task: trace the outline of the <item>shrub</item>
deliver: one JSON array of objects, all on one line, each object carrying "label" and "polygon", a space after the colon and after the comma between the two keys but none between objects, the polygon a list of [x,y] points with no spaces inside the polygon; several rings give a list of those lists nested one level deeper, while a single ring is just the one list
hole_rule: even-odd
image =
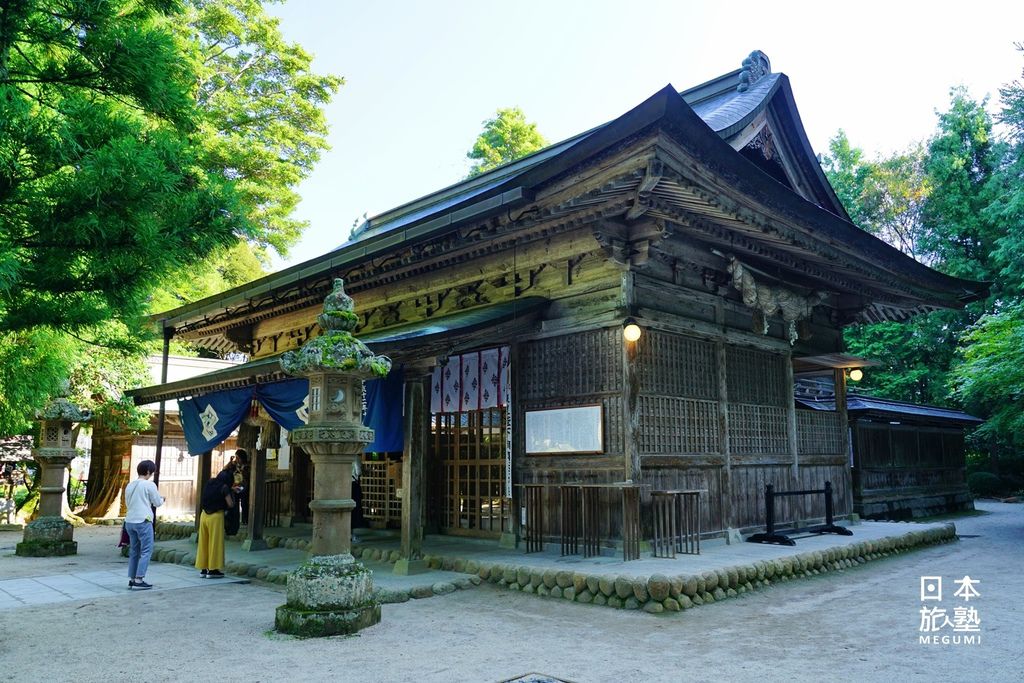
[{"label": "shrub", "polygon": [[988,472],[974,472],[967,477],[968,487],[975,496],[990,496],[994,495],[1002,489],[1002,484],[1000,478],[995,474]]}]

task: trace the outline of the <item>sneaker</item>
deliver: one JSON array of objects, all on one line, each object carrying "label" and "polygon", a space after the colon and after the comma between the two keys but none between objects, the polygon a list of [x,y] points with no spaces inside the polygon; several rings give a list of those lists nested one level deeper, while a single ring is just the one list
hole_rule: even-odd
[{"label": "sneaker", "polygon": [[224,578],[225,574],[219,570],[210,570],[207,575],[208,578]]},{"label": "sneaker", "polygon": [[206,569],[202,569],[200,575],[201,578],[208,578],[208,570]]},{"label": "sneaker", "polygon": [[147,590],[154,587],[143,580],[138,581],[130,582],[130,588],[133,588],[141,590]]}]

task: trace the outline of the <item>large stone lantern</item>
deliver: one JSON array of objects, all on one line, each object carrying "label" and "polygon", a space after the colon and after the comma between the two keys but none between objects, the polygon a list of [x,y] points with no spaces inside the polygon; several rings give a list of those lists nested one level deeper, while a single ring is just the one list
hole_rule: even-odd
[{"label": "large stone lantern", "polygon": [[77,543],[73,539],[73,526],[61,516],[67,466],[77,454],[73,442],[73,424],[88,421],[89,412],[81,410],[65,398],[56,398],[37,416],[40,421],[39,447],[33,450],[33,456],[40,465],[41,473],[40,500],[36,519],[26,525],[23,541],[16,546],[16,554],[22,556],[58,556],[77,554]]},{"label": "large stone lantern", "polygon": [[374,354],[352,334],[358,320],[350,297],[344,291],[343,280],[335,279],[333,291],[325,298],[324,311],[317,319],[324,334],[282,357],[281,365],[286,373],[309,378],[308,425],[291,431],[291,444],[304,448],[314,464],[314,497],[309,506],[313,514],[313,533],[310,560],[288,576],[287,603],[276,610],[276,626],[279,631],[306,636],[323,636],[355,632],[380,621],[380,605],[374,600],[371,573],[351,555],[352,471],[353,464],[375,433],[362,424],[364,379],[387,376],[391,366],[390,359]]}]

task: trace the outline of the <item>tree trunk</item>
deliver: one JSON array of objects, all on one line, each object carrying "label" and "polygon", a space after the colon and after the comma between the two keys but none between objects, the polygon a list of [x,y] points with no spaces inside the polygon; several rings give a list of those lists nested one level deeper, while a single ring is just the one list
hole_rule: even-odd
[{"label": "tree trunk", "polygon": [[[131,434],[123,434],[111,435],[107,433],[104,450],[102,484],[97,492],[90,479],[90,487],[94,496],[80,516],[84,518],[111,518],[125,515],[126,507],[122,494],[124,489],[130,479],[131,473],[130,469],[131,449],[133,438]],[[92,468],[90,468],[90,477],[92,476]],[[127,468],[124,465],[127,458]]]}]

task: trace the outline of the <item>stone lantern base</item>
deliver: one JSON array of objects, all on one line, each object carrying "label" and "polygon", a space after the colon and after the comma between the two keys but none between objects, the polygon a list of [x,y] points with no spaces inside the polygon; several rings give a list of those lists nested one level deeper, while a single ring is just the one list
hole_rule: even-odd
[{"label": "stone lantern base", "polygon": [[318,637],[353,633],[378,623],[381,618],[381,608],[373,596],[372,573],[348,554],[315,557],[288,575],[287,603],[277,609],[275,623],[277,631],[305,637]]},{"label": "stone lantern base", "polygon": [[39,517],[25,526],[23,542],[16,544],[16,555],[26,557],[41,557],[73,555],[77,553],[77,542],[73,540],[73,528],[72,524],[60,517],[51,516]]}]

